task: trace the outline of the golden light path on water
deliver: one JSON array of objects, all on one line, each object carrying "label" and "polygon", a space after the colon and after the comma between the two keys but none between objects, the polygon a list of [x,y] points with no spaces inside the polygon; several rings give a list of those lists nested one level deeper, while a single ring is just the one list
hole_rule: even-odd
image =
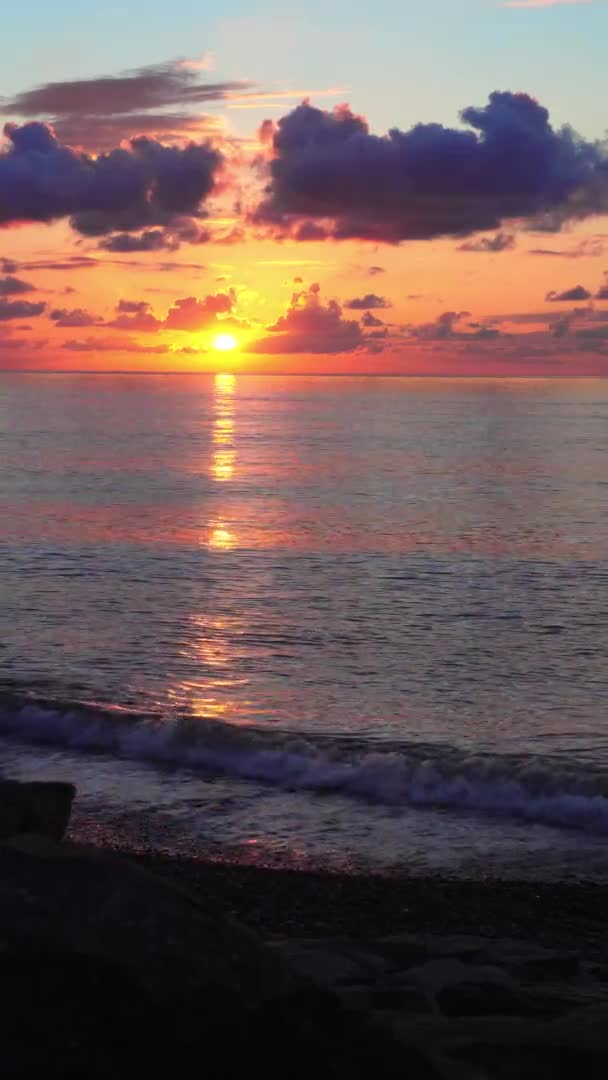
[{"label": "golden light path on water", "polygon": [[[239,722],[239,717],[252,703],[240,695],[234,698],[231,693],[249,683],[248,678],[234,678],[230,671],[232,659],[229,642],[232,635],[242,632],[239,615],[209,618],[204,612],[190,615],[190,638],[181,654],[190,661],[195,660],[206,673],[203,677],[176,683],[167,696],[177,709],[187,703],[189,711],[200,718]],[[229,372],[220,372],[213,377],[213,416],[211,460],[209,466],[210,475],[218,485],[226,485],[234,479],[236,465],[234,396],[237,384],[235,375]],[[215,552],[229,551],[237,545],[237,537],[222,518],[218,515],[204,526],[202,545]]]}]

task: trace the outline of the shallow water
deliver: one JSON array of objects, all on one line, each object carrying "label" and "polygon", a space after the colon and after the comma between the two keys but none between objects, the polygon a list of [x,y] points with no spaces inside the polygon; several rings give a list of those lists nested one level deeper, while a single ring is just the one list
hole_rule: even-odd
[{"label": "shallow water", "polygon": [[390,866],[551,876],[608,874],[604,848],[608,824],[608,381],[436,380],[222,376],[0,375],[2,515],[0,522],[0,767],[14,775],[72,775],[80,785],[82,817],[142,832],[154,842],[200,850],[219,843],[244,858],[324,865]]}]

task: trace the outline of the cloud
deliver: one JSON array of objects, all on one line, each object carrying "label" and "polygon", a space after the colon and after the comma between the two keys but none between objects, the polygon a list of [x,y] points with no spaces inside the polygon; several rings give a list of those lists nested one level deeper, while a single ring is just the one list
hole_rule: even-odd
[{"label": "cloud", "polygon": [[7,275],[14,274],[19,270],[19,264],[15,260],[5,257],[0,257],[0,270]]},{"label": "cloud", "polygon": [[551,302],[584,301],[590,299],[592,295],[586,288],[579,284],[561,292],[553,290],[547,293],[545,300]]},{"label": "cloud", "polygon": [[150,304],[146,301],[132,301],[120,299],[116,308],[117,313],[113,320],[109,321],[106,325],[112,328],[125,331],[151,333],[156,332],[164,327],[162,321],[156,318],[150,310]]},{"label": "cloud", "polygon": [[586,237],[573,247],[568,249],[539,248],[529,249],[527,253],[535,256],[554,257],[559,257],[573,259],[592,257],[599,257],[603,255],[605,246],[603,242],[604,236],[601,234],[597,236]]},{"label": "cloud", "polygon": [[28,318],[41,315],[44,311],[46,306],[44,302],[36,303],[25,301],[12,301],[0,299],[0,321],[6,321],[16,319]]},{"label": "cloud", "polygon": [[232,312],[233,300],[228,294],[220,293],[215,295],[209,295],[202,301],[192,296],[176,300],[174,304],[169,311],[163,325],[167,329],[193,331],[203,330],[214,324],[217,320],[217,315]]},{"label": "cloud", "polygon": [[31,291],[35,291],[35,287],[29,283],[10,275],[0,280],[0,296],[20,295]]},{"label": "cloud", "polygon": [[494,340],[500,336],[500,331],[496,328],[485,324],[469,323],[464,327],[461,325],[463,320],[470,317],[470,313],[466,311],[446,311],[439,315],[437,319],[431,323],[414,325],[407,328],[412,337],[420,340],[429,341],[461,340],[465,341],[484,340]]},{"label": "cloud", "polygon": [[116,233],[102,239],[98,244],[99,248],[114,253],[130,253],[156,251],[171,248],[168,244],[166,234],[161,230],[145,230],[144,232],[134,235],[127,233]]},{"label": "cloud", "polygon": [[80,327],[87,327],[96,325],[100,322],[99,318],[81,308],[75,309],[55,309],[50,312],[50,317],[58,327],[69,327],[73,328]]},{"label": "cloud", "polygon": [[594,3],[597,0],[503,0],[502,6],[506,8],[518,8],[522,9],[547,8],[558,6],[571,6]]},{"label": "cloud", "polygon": [[128,146],[92,158],[75,152],[60,143],[47,125],[33,121],[20,126],[5,125],[7,148],[0,155],[0,223],[7,224],[22,221],[48,222],[68,217],[76,230],[86,235],[99,236],[118,230],[129,231],[169,224],[173,218],[197,213],[212,190],[223,159],[220,153],[208,144],[191,144],[182,149],[165,145],[147,138],[132,139]]},{"label": "cloud", "polygon": [[92,269],[100,265],[100,261],[92,257],[79,255],[73,256],[68,255],[55,259],[38,259],[30,260],[23,265],[29,270],[73,271],[88,269]]},{"label": "cloud", "polygon": [[68,351],[85,353],[110,352],[152,354],[166,354],[171,350],[167,344],[150,345],[142,345],[128,337],[119,338],[99,336],[100,337],[89,337],[85,339],[71,339],[64,342],[62,348]]},{"label": "cloud", "polygon": [[294,294],[287,312],[266,328],[269,336],[250,344],[247,351],[262,354],[293,354],[297,353],[312,354],[352,352],[365,344],[365,338],[358,322],[343,319],[341,307],[336,300],[329,300],[325,306],[320,297],[320,286],[314,283],[308,290]]},{"label": "cloud", "polygon": [[459,251],[474,253],[497,253],[515,248],[515,238],[513,234],[501,231],[490,237],[482,237],[462,243],[458,248]]},{"label": "cloud", "polygon": [[369,276],[376,276],[386,272],[384,268],[378,265],[373,265],[368,267],[368,271]]},{"label": "cloud", "polygon": [[356,297],[346,301],[344,305],[347,309],[354,310],[362,310],[383,309],[391,307],[391,302],[384,297],[371,293],[369,293],[361,297]]},{"label": "cloud", "polygon": [[395,128],[382,137],[370,133],[366,120],[343,105],[328,113],[305,102],[272,126],[268,186],[251,219],[278,232],[292,230],[297,223],[312,220],[322,225],[334,239],[357,238],[391,243],[442,236],[465,236],[478,231],[499,228],[503,222],[532,217],[555,209],[565,219],[585,216],[608,205],[608,157],[601,145],[584,141],[567,128],[553,129],[547,110],[528,95],[497,91],[491,94],[487,106],[466,108],[460,116],[470,130],[449,129],[439,124],[418,124],[405,133]]},{"label": "cloud", "polygon": [[379,327],[384,325],[381,319],[374,316],[370,311],[366,311],[363,316],[361,320],[361,326],[372,328]]},{"label": "cloud", "polygon": [[217,133],[221,123],[217,118],[201,115],[200,106],[221,101],[251,92],[252,83],[240,81],[206,82],[201,79],[203,69],[177,61],[141,68],[118,75],[45,83],[0,102],[0,114],[15,117],[50,120],[59,138],[69,145],[83,147],[96,152],[109,149],[130,136],[143,134],[181,138]]}]

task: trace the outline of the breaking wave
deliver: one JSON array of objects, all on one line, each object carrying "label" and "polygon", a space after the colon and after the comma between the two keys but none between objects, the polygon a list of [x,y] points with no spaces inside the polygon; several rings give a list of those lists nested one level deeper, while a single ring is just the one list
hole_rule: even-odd
[{"label": "breaking wave", "polygon": [[554,759],[520,755],[476,754],[444,745],[411,743],[380,749],[350,739],[313,739],[286,732],[269,733],[198,718],[161,718],[117,709],[19,698],[10,694],[0,699],[0,735],[32,743],[116,756],[211,774],[221,774],[286,788],[322,793],[336,793],[388,806],[415,805],[499,815],[595,833],[608,833],[608,774]]}]

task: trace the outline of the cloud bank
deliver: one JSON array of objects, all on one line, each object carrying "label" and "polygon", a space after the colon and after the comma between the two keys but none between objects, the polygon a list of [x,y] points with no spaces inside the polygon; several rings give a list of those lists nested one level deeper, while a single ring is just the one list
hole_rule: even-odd
[{"label": "cloud bank", "polygon": [[68,217],[76,231],[86,235],[103,235],[116,230],[129,231],[157,225],[165,226],[178,216],[198,214],[205,200],[213,190],[217,174],[222,166],[222,155],[208,143],[188,145],[184,148],[170,147],[148,138],[133,139],[128,147],[101,154],[95,158],[74,151],[59,142],[50,127],[36,120],[20,126],[8,123],[4,129],[7,145],[0,155],[0,224],[23,222],[47,222]]},{"label": "cloud bank", "polygon": [[495,91],[483,108],[467,107],[460,117],[469,130],[451,129],[439,124],[418,124],[405,133],[394,127],[385,137],[370,133],[366,120],[342,104],[329,113],[305,102],[274,124],[268,120],[261,131],[262,143],[270,149],[269,180],[263,198],[252,214],[252,220],[296,237],[303,223],[313,222],[333,239],[357,238],[389,243],[446,236],[464,236],[483,230],[499,229],[504,222],[538,217],[552,210],[560,220],[584,216],[608,208],[608,154],[602,144],[585,141],[568,128],[553,129],[547,110],[527,94]]}]

